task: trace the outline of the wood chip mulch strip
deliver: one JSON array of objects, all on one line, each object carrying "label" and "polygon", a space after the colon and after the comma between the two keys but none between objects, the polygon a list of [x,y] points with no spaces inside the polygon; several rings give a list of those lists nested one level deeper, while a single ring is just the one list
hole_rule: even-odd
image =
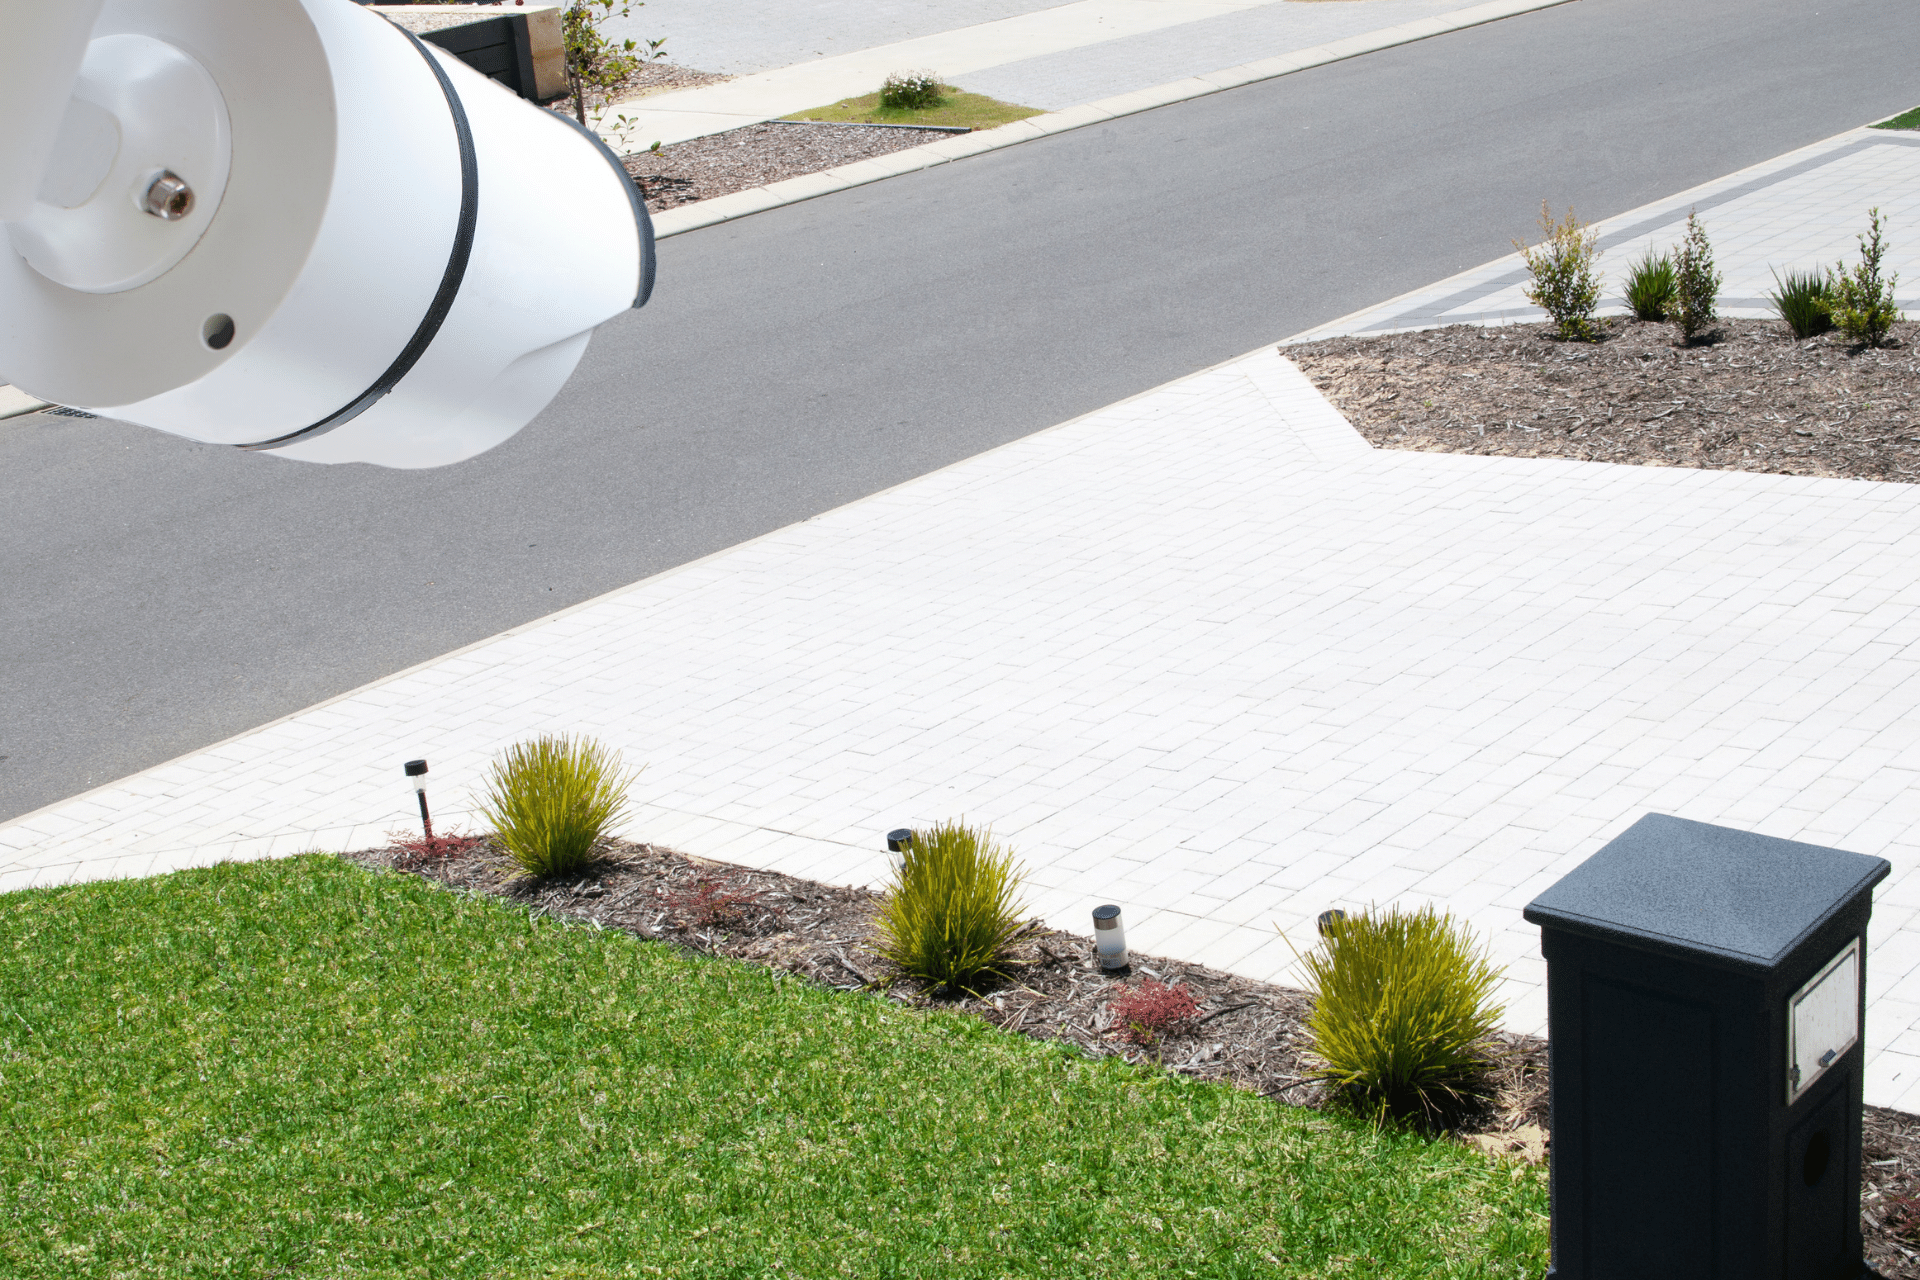
[{"label": "wood chip mulch strip", "polygon": [[[729,75],[700,71],[664,60],[639,63],[620,84],[607,91],[588,91],[586,104],[590,119],[604,110],[607,122],[621,114],[622,108],[651,95],[724,82],[733,78]],[[551,109],[570,115],[577,115],[571,94],[545,104]]]},{"label": "wood chip mulch strip", "polygon": [[828,169],[955,136],[947,131],[851,125],[789,124],[767,122],[627,156],[624,165],[643,189],[651,213]]},{"label": "wood chip mulch strip", "polygon": [[[1008,978],[977,997],[940,995],[897,975],[869,948],[881,895],[685,855],[657,845],[607,841],[593,865],[575,876],[525,879],[490,840],[453,839],[428,848],[420,842],[344,855],[361,866],[417,875],[455,890],[493,896],[559,919],[589,923],[711,955],[779,968],[835,990],[872,992],[909,1007],[937,1007],[971,1014],[1013,1033],[1071,1044],[1091,1056],[1112,1056],[1230,1085],[1287,1103],[1319,1108],[1331,1099],[1313,1080],[1304,1021],[1312,1006],[1307,993],[1175,960],[1134,953],[1131,969],[1115,976],[1097,968],[1090,938],[1030,924],[1016,946]],[[1920,1280],[1920,1117],[1868,1107],[1863,1148],[1863,1220],[1869,1261],[1889,1280]],[[1501,1034],[1484,1106],[1462,1123],[1457,1137],[1489,1153],[1543,1165],[1551,1151],[1546,1041]],[[1185,985],[1198,1004],[1198,1018],[1148,1048],[1130,1042],[1111,1005],[1146,980]]]},{"label": "wood chip mulch strip", "polygon": [[1608,462],[1906,482],[1920,481],[1920,364],[1914,324],[1895,325],[1892,348],[1858,349],[1833,334],[1797,341],[1782,321],[1722,320],[1709,342],[1682,347],[1671,325],[1615,319],[1598,343],[1561,342],[1546,324],[1495,327],[1461,326],[1386,336],[1338,338],[1281,348],[1376,448],[1518,457],[1556,457]]}]

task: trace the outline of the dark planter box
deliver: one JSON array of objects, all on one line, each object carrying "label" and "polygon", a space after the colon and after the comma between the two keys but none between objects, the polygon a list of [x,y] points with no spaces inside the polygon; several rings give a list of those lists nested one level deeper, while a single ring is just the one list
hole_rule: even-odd
[{"label": "dark planter box", "polygon": [[1872,888],[1892,870],[1882,859],[1650,814],[1530,903],[1524,917],[1540,926],[1548,971],[1552,1114],[1552,1269],[1554,1280],[1849,1280],[1864,1273],[1859,1212],[1865,957]]}]

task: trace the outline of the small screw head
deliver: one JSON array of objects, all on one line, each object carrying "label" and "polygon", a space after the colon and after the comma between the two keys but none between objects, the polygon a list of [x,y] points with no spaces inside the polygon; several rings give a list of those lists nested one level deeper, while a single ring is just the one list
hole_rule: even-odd
[{"label": "small screw head", "polygon": [[164,221],[177,221],[185,217],[192,209],[194,202],[193,192],[185,181],[170,171],[164,171],[149,183],[141,205],[145,212]]}]

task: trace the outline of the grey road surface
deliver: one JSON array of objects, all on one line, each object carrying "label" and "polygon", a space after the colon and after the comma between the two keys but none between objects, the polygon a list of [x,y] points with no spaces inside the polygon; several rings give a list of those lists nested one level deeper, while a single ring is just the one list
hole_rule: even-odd
[{"label": "grey road surface", "polygon": [[244,730],[472,641],[844,503],[1496,256],[1532,228],[1541,199],[1601,218],[1920,102],[1920,7],[1909,0],[1581,0],[1564,6],[1051,138],[665,241],[654,304],[601,330],[573,382],[535,424],[489,456],[441,471],[316,467],[194,444],[131,426],[35,415],[0,425],[0,818],[16,815]]}]

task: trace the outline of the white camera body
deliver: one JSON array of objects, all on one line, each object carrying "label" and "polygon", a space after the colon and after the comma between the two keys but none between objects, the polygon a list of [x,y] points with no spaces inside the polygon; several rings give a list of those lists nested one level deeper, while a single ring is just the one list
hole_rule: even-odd
[{"label": "white camera body", "polygon": [[[654,272],[652,229],[640,194],[611,150],[571,120],[535,106],[350,0],[0,0],[0,14],[40,25],[44,57],[31,74],[0,85],[0,133],[21,126],[0,150],[0,376],[39,398],[189,437],[311,461],[428,468],[469,458],[511,436],[555,396],[578,362],[596,325],[647,300]],[[48,97],[66,109],[49,124]]]}]

